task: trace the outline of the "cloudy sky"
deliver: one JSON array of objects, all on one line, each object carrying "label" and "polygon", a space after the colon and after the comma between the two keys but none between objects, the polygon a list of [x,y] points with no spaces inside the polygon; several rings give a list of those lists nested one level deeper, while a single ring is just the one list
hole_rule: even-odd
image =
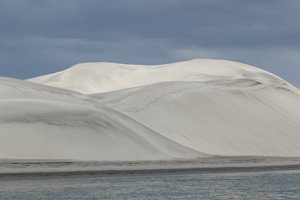
[{"label": "cloudy sky", "polygon": [[139,64],[158,64],[198,58],[212,58],[233,60],[250,64],[266,69],[286,79],[295,85],[300,86],[300,0],[294,0],[108,0],[0,0],[0,76],[6,76],[24,79],[61,70],[80,62],[105,61]]}]

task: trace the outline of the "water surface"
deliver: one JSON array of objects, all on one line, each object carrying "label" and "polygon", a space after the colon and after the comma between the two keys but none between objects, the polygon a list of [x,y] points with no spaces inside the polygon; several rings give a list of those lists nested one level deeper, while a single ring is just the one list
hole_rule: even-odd
[{"label": "water surface", "polygon": [[198,174],[188,173],[190,174],[163,174],[139,175],[92,176],[58,177],[28,177],[21,179],[0,179],[0,199],[24,199],[28,200],[39,199],[47,200],[62,199],[87,199],[91,200],[98,199],[132,199],[136,200],[147,199],[224,199],[273,199],[300,199],[300,171],[283,171],[279,172],[258,172],[236,173]]}]

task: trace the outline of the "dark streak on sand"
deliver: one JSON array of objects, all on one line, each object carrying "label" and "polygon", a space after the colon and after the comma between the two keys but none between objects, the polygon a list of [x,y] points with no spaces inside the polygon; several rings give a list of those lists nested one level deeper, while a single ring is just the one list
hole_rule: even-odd
[{"label": "dark streak on sand", "polygon": [[140,175],[163,174],[169,174],[192,173],[198,173],[196,174],[203,173],[201,174],[210,173],[233,173],[246,172],[279,171],[296,170],[300,170],[300,163],[295,165],[288,165],[266,166],[262,166],[240,167],[218,167],[196,168],[190,168],[156,169],[147,169],[125,170],[115,170],[81,171],[70,171],[48,172],[38,172],[16,173],[0,173],[0,179],[9,178],[19,178],[40,177],[59,177],[82,176],[110,176],[115,175],[113,176],[122,175]]}]

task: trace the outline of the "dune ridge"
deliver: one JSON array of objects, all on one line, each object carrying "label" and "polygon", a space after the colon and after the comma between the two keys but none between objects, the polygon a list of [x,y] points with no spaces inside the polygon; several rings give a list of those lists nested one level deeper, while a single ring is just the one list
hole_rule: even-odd
[{"label": "dune ridge", "polygon": [[221,60],[195,59],[193,60],[162,65],[153,65],[149,66],[145,65],[132,65],[100,62],[98,63],[84,63],[75,65],[63,71],[52,74],[29,79],[29,81],[42,84],[66,89],[75,91],[86,94],[100,93],[112,91],[163,82],[184,81],[193,81],[204,82],[220,80],[229,80],[237,78],[243,78],[260,82],[266,84],[277,85],[288,84],[288,83],[275,75],[255,67],[248,65],[231,61]]}]

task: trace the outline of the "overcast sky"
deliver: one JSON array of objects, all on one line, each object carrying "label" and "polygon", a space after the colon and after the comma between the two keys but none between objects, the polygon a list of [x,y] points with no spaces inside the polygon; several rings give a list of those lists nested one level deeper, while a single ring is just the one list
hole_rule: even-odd
[{"label": "overcast sky", "polygon": [[104,61],[138,64],[158,64],[198,58],[210,58],[234,60],[266,69],[284,78],[300,87],[300,0],[117,0],[0,0],[0,76],[14,77],[23,79],[54,72],[64,69],[81,62]]}]

